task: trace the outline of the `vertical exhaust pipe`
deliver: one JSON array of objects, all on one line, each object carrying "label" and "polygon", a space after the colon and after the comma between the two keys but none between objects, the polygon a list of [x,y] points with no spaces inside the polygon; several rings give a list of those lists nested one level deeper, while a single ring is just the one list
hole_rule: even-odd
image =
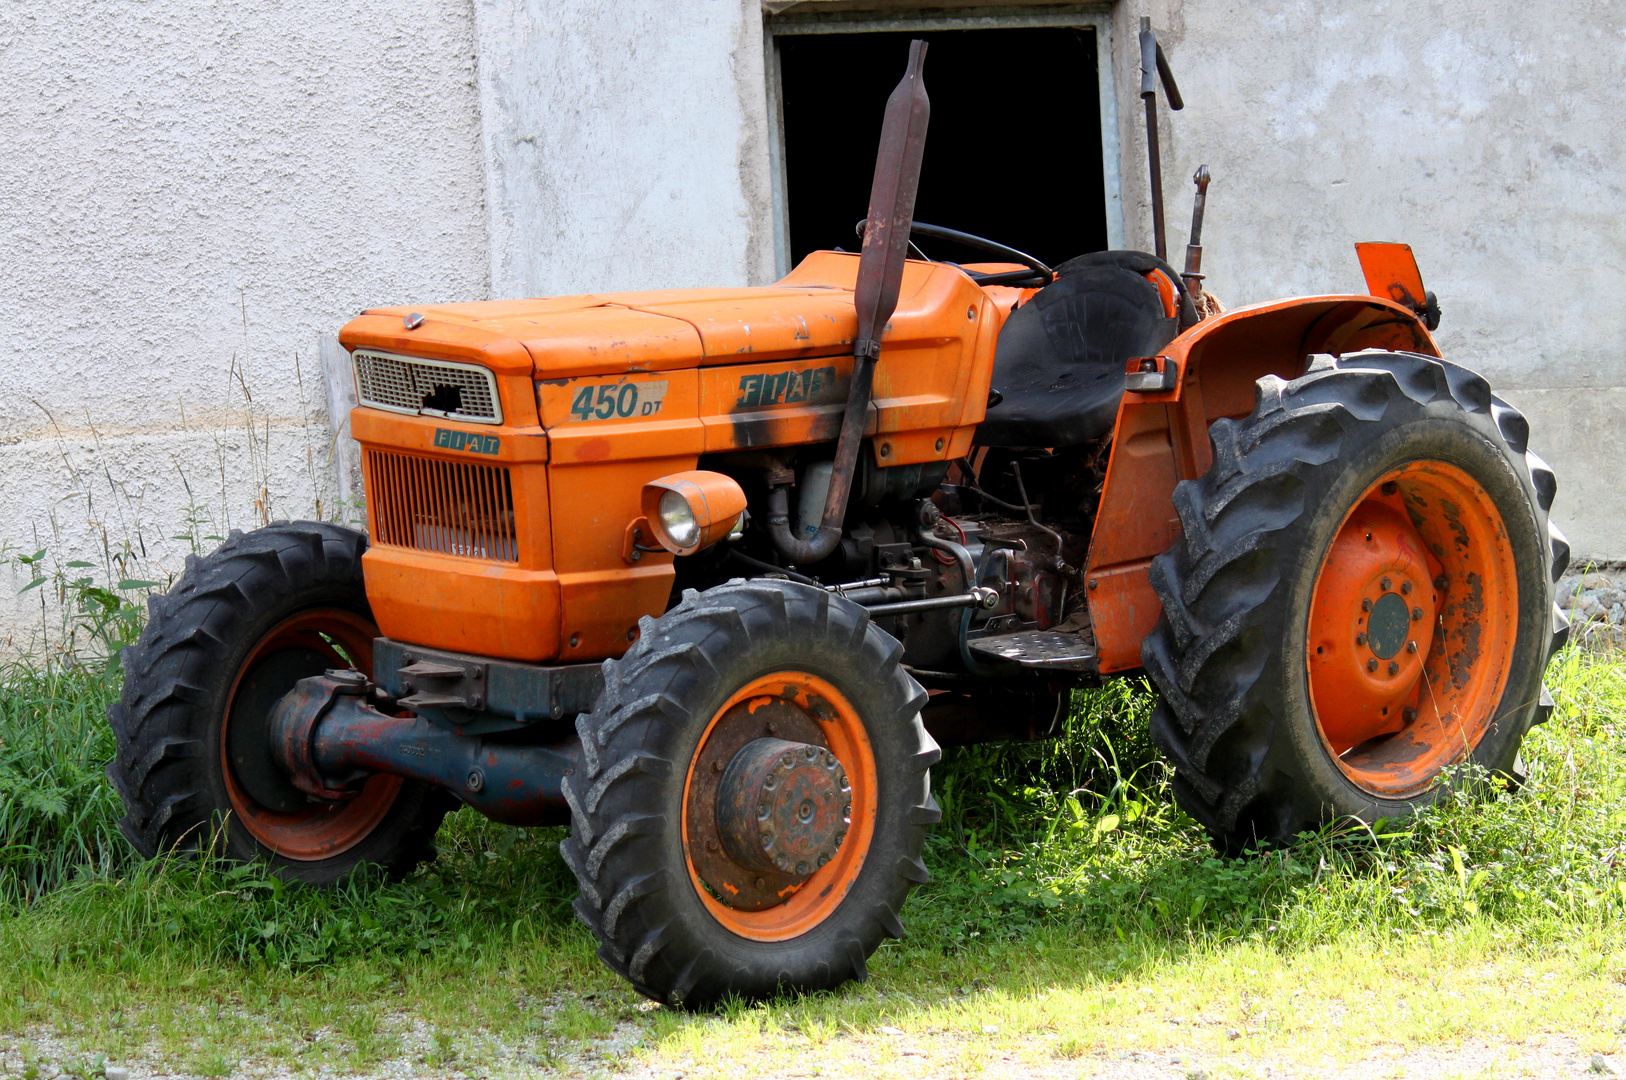
[{"label": "vertical exhaust pipe", "polygon": [[1141,97],[1144,103],[1150,180],[1155,254],[1161,260],[1167,261],[1167,249],[1160,150],[1156,104],[1156,87],[1161,78],[1171,112],[1183,109],[1183,101],[1166,58],[1151,28],[1151,18],[1143,16],[1140,21],[1139,41],[1141,53]]},{"label": "vertical exhaust pipe", "polygon": [[927,42],[912,40],[906,73],[889,98],[885,113],[855,289],[857,318],[852,379],[820,525],[812,537],[803,541],[790,530],[787,487],[782,483],[769,490],[768,526],[776,546],[793,564],[810,565],[830,556],[841,538],[844,518],[868,415],[875,365],[880,353],[882,333],[897,304],[906,257],[930,110],[922,74]]}]

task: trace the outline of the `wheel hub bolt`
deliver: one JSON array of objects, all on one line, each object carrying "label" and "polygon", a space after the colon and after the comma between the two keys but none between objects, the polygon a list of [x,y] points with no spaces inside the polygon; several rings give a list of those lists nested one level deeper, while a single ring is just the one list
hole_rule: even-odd
[{"label": "wheel hub bolt", "polygon": [[1404,595],[1408,595],[1412,590],[1412,583],[1408,581],[1403,581],[1400,587],[1400,592]]},{"label": "wheel hub bolt", "polygon": [[1391,661],[1388,667],[1388,672],[1391,676],[1397,674],[1399,671],[1399,662]]},{"label": "wheel hub bolt", "polygon": [[1411,612],[1411,617],[1413,621],[1420,621],[1423,617],[1423,610],[1419,607],[1414,607]]},{"label": "wheel hub bolt", "polygon": [[1391,586],[1391,580],[1387,577],[1383,577],[1380,582],[1380,588],[1384,591],[1388,591]]},{"label": "wheel hub bolt", "polygon": [[1402,716],[1404,721],[1409,723],[1415,720],[1417,716],[1417,711],[1415,708],[1407,707],[1403,710]]},{"label": "wheel hub bolt", "polygon": [[727,764],[718,786],[716,816],[721,849],[736,863],[747,868],[804,878],[833,857],[846,834],[851,811],[851,787],[839,759],[825,747],[774,738],[759,738],[742,747]]},{"label": "wheel hub bolt", "polygon": [[1373,604],[1371,598],[1363,598],[1361,605],[1362,612],[1371,612]]},{"label": "wheel hub bolt", "polygon": [[1366,665],[1368,672],[1375,672],[1378,666],[1378,662],[1376,658],[1369,658]]},{"label": "wheel hub bolt", "polygon": [[1416,641],[1408,641],[1406,648],[1406,651],[1410,654],[1414,654],[1418,651],[1418,647]]},{"label": "wheel hub bolt", "polygon": [[1357,633],[1355,640],[1356,646],[1364,646],[1367,642],[1367,635],[1364,633]]}]

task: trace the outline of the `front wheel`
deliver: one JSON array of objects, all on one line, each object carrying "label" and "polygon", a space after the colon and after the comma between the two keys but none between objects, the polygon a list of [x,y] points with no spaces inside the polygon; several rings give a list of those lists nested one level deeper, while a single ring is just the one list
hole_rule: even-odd
[{"label": "front wheel", "polygon": [[1181,483],[1174,492],[1185,540],[1154,561],[1151,578],[1165,615],[1143,646],[1143,661],[1162,697],[1151,732],[1175,767],[1175,796],[1226,850],[1291,839],[1341,816],[1371,821],[1407,815],[1440,799],[1446,767],[1469,760],[1492,772],[1515,777],[1522,737],[1551,707],[1541,680],[1547,661],[1567,635],[1567,623],[1553,602],[1553,585],[1568,563],[1568,545],[1547,519],[1556,486],[1552,472],[1527,448],[1528,424],[1474,372],[1419,354],[1372,351],[1317,360],[1300,379],[1261,379],[1254,412],[1240,423],[1221,418],[1211,428],[1215,462],[1206,477]]},{"label": "front wheel", "polygon": [[866,959],[886,936],[902,936],[899,912],[910,889],[927,878],[920,856],[927,829],[940,816],[929,790],[929,769],[941,754],[918,717],[927,695],[900,666],[901,645],[871,624],[862,608],[822,590],[786,581],[761,580],[692,593],[658,620],[643,619],[640,640],[621,660],[606,663],[605,689],[593,712],[580,718],[581,762],[564,780],[574,824],[561,850],[581,885],[575,911],[601,942],[599,957],[647,996],[673,1005],[706,1006],[730,995],[752,1000],[782,991],[829,989],[866,974]]},{"label": "front wheel", "polygon": [[210,851],[237,860],[265,859],[282,877],[317,884],[336,884],[365,864],[404,874],[430,855],[437,825],[453,802],[433,789],[391,776],[373,775],[354,799],[338,802],[315,801],[294,787],[272,761],[267,727],[273,705],[301,679],[331,668],[355,668],[371,677],[375,627],[361,577],[366,535],[328,522],[278,523],[246,534],[235,533],[211,555],[189,558],[186,572],[168,595],[152,599],[148,624],[138,642],[122,652],[125,677],[121,699],[108,710],[118,749],[106,772],[126,808],[119,828],[141,854],[151,857],[170,851]]}]

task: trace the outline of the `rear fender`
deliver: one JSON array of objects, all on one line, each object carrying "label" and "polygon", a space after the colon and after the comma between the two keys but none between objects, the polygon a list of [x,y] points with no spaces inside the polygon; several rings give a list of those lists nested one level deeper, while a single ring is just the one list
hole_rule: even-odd
[{"label": "rear fender", "polygon": [[1086,571],[1087,599],[1103,674],[1140,668],[1141,640],[1154,628],[1162,608],[1147,579],[1152,558],[1171,547],[1182,535],[1171,496],[1177,483],[1204,475],[1213,461],[1207,426],[1220,417],[1244,418],[1255,407],[1255,381],[1269,374],[1292,380],[1304,372],[1308,355],[1376,348],[1441,355],[1432,337],[1413,310],[1378,296],[1335,295],[1281,300],[1240,308],[1201,322],[1178,337],[1159,356],[1177,369],[1174,388],[1155,392],[1126,392],[1121,405]]}]

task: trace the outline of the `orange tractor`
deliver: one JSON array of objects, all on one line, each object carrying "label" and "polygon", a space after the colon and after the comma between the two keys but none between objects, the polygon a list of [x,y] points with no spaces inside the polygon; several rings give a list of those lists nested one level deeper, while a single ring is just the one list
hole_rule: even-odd
[{"label": "orange tractor", "polygon": [[[1548,520],[1555,477],[1527,448],[1528,424],[1475,373],[1441,359],[1429,329],[1438,312],[1403,244],[1360,248],[1370,294],[1287,299],[1215,314],[1197,275],[1140,252],[1100,252],[1051,268],[1008,247],[911,221],[928,111],[918,42],[887,112],[861,254],[818,251],[773,286],[592,295],[366,311],[341,332],[354,363],[369,533],[308,521],[234,534],[155,600],[110,719],[119,744],[108,774],[125,802],[124,832],[143,854],[190,848],[268,862],[289,879],[334,883],[365,863],[404,873],[428,855],[441,817],[460,804],[511,825],[570,824],[561,852],[581,885],[576,910],[602,944],[600,957],[646,995],[675,1005],[834,986],[858,976],[926,872],[921,847],[938,814],[929,779],[941,745],[1053,734],[1074,688],[1143,671],[1161,696],[1150,733],[1172,766],[1177,800],[1227,851],[1283,842],[1336,818],[1400,817],[1440,798],[1443,769],[1466,760],[1514,776],[1521,739],[1549,710],[1542,671],[1567,631],[1552,597],[1568,548]],[[992,261],[962,265],[909,257],[913,238],[951,238],[989,251]]]}]

